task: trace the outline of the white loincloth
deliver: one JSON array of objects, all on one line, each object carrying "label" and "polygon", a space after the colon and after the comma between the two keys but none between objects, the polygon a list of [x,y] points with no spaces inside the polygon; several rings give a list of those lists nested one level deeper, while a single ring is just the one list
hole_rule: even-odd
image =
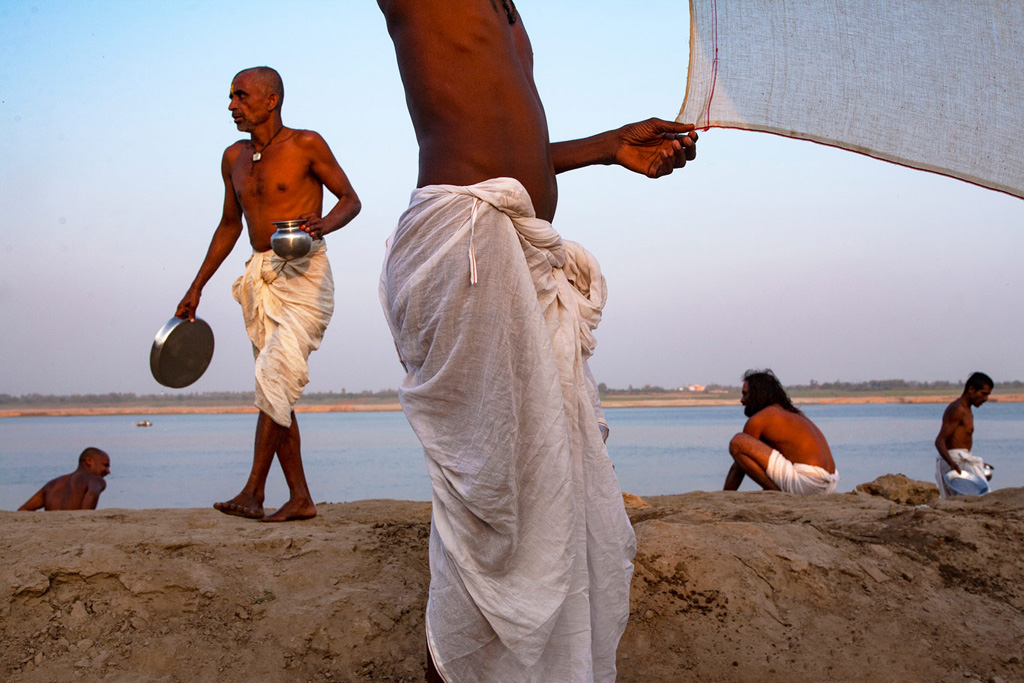
[{"label": "white loincloth", "polygon": [[[982,481],[986,480],[983,459],[972,454],[969,449],[948,449],[949,456],[964,470],[973,472],[979,476]],[[940,455],[936,457],[936,479],[941,497],[946,498],[952,496],[961,495],[948,487],[944,475],[953,469]]]},{"label": "white loincloth", "polygon": [[834,493],[841,478],[837,473],[830,473],[822,467],[799,463],[794,463],[787,459],[778,450],[773,450],[768,463],[767,474],[772,480],[783,492],[801,495],[829,494]]},{"label": "white loincloth", "polygon": [[581,246],[563,241],[547,222],[536,218],[530,198],[518,180],[499,178],[468,187],[430,186],[416,190],[389,243],[381,281],[382,304],[407,374],[399,392],[403,409],[422,444],[433,490],[430,548],[431,583],[426,618],[428,646],[440,673],[448,681],[555,682],[614,681],[616,647],[627,622],[635,540],[602,438],[586,366],[604,301],[604,281],[596,262]]},{"label": "white loincloth", "polygon": [[334,283],[323,240],[315,240],[309,254],[301,258],[285,261],[270,250],[254,253],[247,263],[245,273],[235,281],[232,289],[234,297],[241,305],[248,335],[252,343],[255,357],[255,405],[276,423],[286,427],[290,426],[292,410],[308,380],[308,355],[318,347],[333,313],[334,303]]}]

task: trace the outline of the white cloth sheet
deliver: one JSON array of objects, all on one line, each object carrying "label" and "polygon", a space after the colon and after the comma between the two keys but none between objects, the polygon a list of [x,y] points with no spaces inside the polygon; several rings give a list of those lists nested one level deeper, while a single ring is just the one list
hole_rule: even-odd
[{"label": "white cloth sheet", "polygon": [[434,492],[430,545],[431,583],[427,608],[427,640],[436,665],[447,681],[541,682],[614,681],[616,647],[627,622],[635,540],[598,424],[598,408],[586,368],[604,301],[604,280],[595,259],[579,245],[563,241],[547,222],[536,218],[527,191],[515,179],[499,178],[468,187],[430,186],[416,190],[389,243],[381,283],[382,304],[407,374],[399,390],[402,406],[422,445]]},{"label": "white cloth sheet", "polygon": [[1024,3],[1001,0],[975,0],[971,2],[930,2],[919,0],[690,0],[690,57],[685,99],[677,120],[703,127],[722,127],[761,131],[828,144],[914,168],[936,172],[1024,198],[1024,38]]},{"label": "white cloth sheet", "polygon": [[252,343],[255,357],[255,405],[276,423],[286,427],[291,426],[291,412],[308,381],[308,355],[319,346],[334,309],[334,284],[324,242],[316,239],[308,255],[287,262],[272,251],[254,252],[246,265],[245,273],[235,281],[232,291],[235,299],[241,304],[247,332]]},{"label": "white cloth sheet", "polygon": [[[983,459],[974,455],[967,449],[949,449],[948,452],[953,460],[965,471],[970,471],[978,475],[982,481],[986,480]],[[948,487],[944,476],[952,469],[942,456],[936,456],[936,480],[940,493],[940,497],[944,498],[960,495]]]},{"label": "white cloth sheet", "polygon": [[814,495],[834,493],[841,479],[838,473],[830,473],[822,467],[799,463],[793,463],[778,451],[773,449],[768,464],[767,473],[774,483],[784,492],[799,495]]}]

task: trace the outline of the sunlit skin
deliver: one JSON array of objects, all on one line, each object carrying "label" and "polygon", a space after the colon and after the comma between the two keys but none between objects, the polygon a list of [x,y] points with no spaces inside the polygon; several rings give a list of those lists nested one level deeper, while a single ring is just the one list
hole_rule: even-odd
[{"label": "sunlit skin", "polygon": [[56,478],[47,483],[23,505],[18,509],[22,511],[31,511],[41,509],[48,511],[57,510],[92,510],[96,508],[101,493],[105,490],[106,484],[104,478],[110,474],[110,458],[104,451],[90,448],[83,452],[78,468],[74,471]]},{"label": "sunlit skin", "polygon": [[[729,451],[734,460],[726,479],[724,490],[738,490],[745,475],[749,476],[765,490],[780,490],[767,474],[768,464],[773,450],[777,450],[790,461],[820,467],[831,473],[835,473],[835,466],[830,449],[824,436],[815,424],[801,412],[795,413],[776,405],[770,405],[750,416],[742,432],[734,436],[729,445]],[[742,389],[741,402],[746,408],[749,387],[745,380]]]},{"label": "sunlit skin", "polygon": [[[239,140],[224,151],[221,168],[225,191],[222,216],[200,269],[177,308],[175,316],[194,321],[202,290],[231,252],[242,232],[244,219],[253,251],[269,251],[276,221],[304,219],[303,229],[316,240],[347,225],[360,211],[361,204],[348,179],[324,139],[315,132],[284,127],[281,114],[281,99],[250,68],[236,75],[230,86],[228,110],[238,130],[249,134],[249,140]],[[258,419],[252,471],[243,490],[231,500],[214,504],[215,508],[227,514],[273,522],[312,518],[316,513],[301,463],[299,429],[293,412],[291,427],[280,426],[261,411]],[[289,500],[271,516],[265,516],[263,507],[266,478],[276,453],[289,487]],[[338,199],[328,215],[322,216],[324,187]],[[258,152],[261,157],[256,162],[252,156]]]},{"label": "sunlit skin", "polygon": [[974,421],[972,409],[979,407],[989,400],[993,387],[987,385],[979,389],[972,387],[966,387],[962,395],[948,405],[944,411],[940,431],[935,441],[935,447],[940,455],[956,473],[961,473],[962,469],[949,454],[949,449],[962,449],[971,450],[973,443]]},{"label": "sunlit skin", "polygon": [[[692,126],[653,119],[579,140],[551,144],[544,108],[534,81],[532,48],[521,17],[517,16],[511,1],[486,0],[378,0],[394,45],[410,114],[419,146],[419,187],[435,184],[472,185],[489,179],[507,177],[517,179],[529,194],[538,218],[553,220],[557,203],[556,173],[596,164],[616,164],[653,178],[666,175],[695,158],[697,136]],[[428,681],[442,680],[428,656]]]},{"label": "sunlit skin", "polygon": [[551,221],[558,201],[555,174],[593,164],[616,164],[650,177],[664,176],[695,158],[697,136],[692,126],[653,119],[579,140],[551,144],[544,109],[534,81],[532,48],[521,16],[512,25],[498,0],[378,0],[394,43],[408,106],[419,145],[419,186],[434,184],[470,185],[493,178],[511,177],[520,181],[530,195],[538,217]]}]

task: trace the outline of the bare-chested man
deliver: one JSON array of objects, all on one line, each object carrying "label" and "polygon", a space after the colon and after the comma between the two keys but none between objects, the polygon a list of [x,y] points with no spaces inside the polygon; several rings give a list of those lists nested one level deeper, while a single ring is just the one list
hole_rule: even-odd
[{"label": "bare-chested man", "polygon": [[985,479],[985,465],[982,459],[972,454],[974,423],[972,408],[980,407],[987,401],[994,387],[993,380],[986,374],[976,371],[967,380],[962,395],[947,406],[943,415],[940,431],[934,443],[939,455],[936,460],[936,481],[942,498],[957,495],[946,483],[945,476],[949,471],[954,470],[959,473],[966,469]]},{"label": "bare-chested man", "polygon": [[753,371],[744,374],[741,401],[748,419],[742,432],[733,437],[728,448],[734,460],[726,479],[724,490],[737,490],[746,474],[764,489],[804,495],[833,493],[840,480],[826,439],[815,424],[793,405],[778,379],[771,370]]},{"label": "bare-chested man", "polygon": [[33,511],[41,508],[47,511],[56,510],[91,510],[96,508],[101,493],[105,490],[106,484],[104,479],[110,472],[110,459],[107,453],[97,448],[89,447],[80,453],[77,470],[56,478],[47,483],[23,505],[18,509],[24,511]]},{"label": "bare-chested man", "polygon": [[[333,312],[333,282],[323,237],[349,223],[360,212],[360,201],[323,137],[312,131],[286,128],[282,121],[283,84],[276,70],[257,66],[238,73],[231,83],[229,109],[238,130],[251,134],[225,150],[221,168],[225,189],[223,212],[200,270],[177,308],[176,316],[194,320],[202,289],[230,253],[241,234],[243,216],[253,251],[245,272],[235,283],[232,292],[241,305],[256,359],[256,405],[260,410],[257,424],[253,466],[242,492],[229,501],[214,504],[215,508],[227,514],[273,522],[311,518],[317,513],[302,468],[299,429],[292,409],[308,381],[307,355],[318,347]],[[309,255],[286,262],[271,251],[272,222],[305,218],[303,229],[315,239]],[[263,504],[266,478],[276,453],[289,488],[289,500],[272,515],[264,516]],[[324,186],[338,198],[328,215],[322,216]]]},{"label": "bare-chested man", "polygon": [[577,244],[562,239],[551,225],[557,202],[556,173],[596,164],[615,164],[652,177],[666,175],[695,157],[693,127],[653,119],[579,140],[551,144],[544,110],[533,77],[533,54],[523,22],[511,0],[378,0],[394,45],[419,148],[419,185],[389,242],[381,286],[382,303],[407,374],[399,393],[403,408],[423,445],[434,494],[430,546],[431,583],[427,609],[428,681],[613,681],[616,648],[626,622],[635,541],[602,440],[587,363],[605,296],[605,282],[595,258]]}]

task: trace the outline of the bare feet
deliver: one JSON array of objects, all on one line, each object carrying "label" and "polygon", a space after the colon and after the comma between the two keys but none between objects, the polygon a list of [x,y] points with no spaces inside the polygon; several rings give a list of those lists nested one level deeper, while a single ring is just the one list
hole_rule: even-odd
[{"label": "bare feet", "polygon": [[309,519],[316,516],[316,509],[314,504],[310,500],[294,501],[291,499],[271,515],[262,517],[261,522],[280,522]]},{"label": "bare feet", "polygon": [[251,519],[262,519],[265,513],[262,504],[251,497],[244,494],[240,494],[229,501],[223,502],[214,502],[213,507],[224,514]]}]

